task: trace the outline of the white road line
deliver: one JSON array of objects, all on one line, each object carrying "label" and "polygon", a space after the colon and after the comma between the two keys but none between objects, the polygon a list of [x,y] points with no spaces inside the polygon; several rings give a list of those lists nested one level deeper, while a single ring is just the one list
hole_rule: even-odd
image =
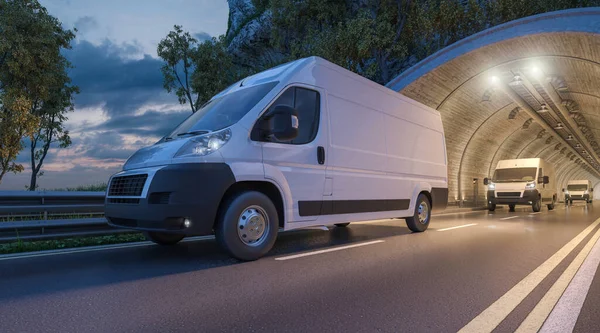
[{"label": "white road line", "polygon": [[[516,332],[520,333],[529,332],[538,332],[550,314],[577,272],[591,251],[595,246],[600,236],[600,230],[598,230],[554,284],[518,328]],[[588,269],[591,274],[587,276],[589,281],[587,285],[582,289],[577,290],[584,293],[579,294],[580,304],[581,306],[574,311],[571,304],[568,304],[568,315],[563,310],[563,314],[569,316],[571,320],[572,326],[570,330],[551,330],[555,332],[572,332],[576,322],[588,289],[591,284],[597,266],[599,261],[596,260],[592,270]],[[561,322],[560,325],[565,324],[565,322]],[[596,256],[600,257],[597,252]],[[579,286],[574,287],[576,290]]]},{"label": "white road line", "polygon": [[509,217],[502,218],[499,220],[505,220],[517,218],[521,217],[522,216],[513,216]]},{"label": "white road line", "polygon": [[375,244],[385,242],[384,240],[377,240],[373,241],[355,244],[320,250],[288,256],[275,258],[275,260],[281,261],[299,258],[309,256],[321,254],[331,252],[343,250],[347,249]]},{"label": "white road line", "polygon": [[[97,252],[111,250],[151,246],[156,245],[149,241],[144,241],[142,242],[138,242],[115,244],[108,245],[90,246],[83,247],[52,250],[46,250],[34,252],[19,253],[2,255],[0,257],[0,261],[31,258],[38,257],[44,257],[48,256],[70,254],[90,252]],[[191,242],[203,240],[213,239],[215,236],[200,236],[196,237],[191,237],[183,240],[180,242]]]},{"label": "white road line", "polygon": [[560,262],[600,224],[600,219],[598,219],[585,229],[527,276],[476,317],[459,331],[459,333],[479,333],[492,332],[550,273],[554,269],[560,264]]},{"label": "white road line", "polygon": [[542,327],[539,333],[560,332],[572,332],[575,326],[598,267],[600,263],[600,242],[596,242],[594,247],[573,279]]},{"label": "white road line", "polygon": [[532,213],[528,214],[530,215],[534,215],[542,213],[540,212],[534,212]]},{"label": "white road line", "polygon": [[440,229],[437,229],[437,231],[445,231],[457,229],[462,228],[473,226],[477,225],[477,223],[472,223],[474,224],[469,224],[463,225],[452,227]]}]

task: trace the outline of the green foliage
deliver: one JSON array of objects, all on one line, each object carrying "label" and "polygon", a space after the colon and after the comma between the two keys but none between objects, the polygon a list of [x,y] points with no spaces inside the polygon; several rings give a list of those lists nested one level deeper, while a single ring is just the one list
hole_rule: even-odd
[{"label": "green foliage", "polygon": [[70,188],[54,189],[49,190],[51,191],[94,191],[103,192],[107,190],[107,183],[97,183],[99,184],[83,185],[79,186]]},{"label": "green foliage", "polygon": [[188,32],[184,32],[181,26],[174,26],[175,30],[170,32],[158,45],[158,54],[165,62],[162,68],[165,89],[169,92],[175,91],[181,104],[189,103],[192,112],[196,112],[198,108],[216,94],[248,73],[245,69],[234,65],[232,57],[227,50],[227,43],[224,35],[199,43]]},{"label": "green foliage", "polygon": [[174,91],[178,98],[180,104],[184,104],[189,103],[192,112],[196,112],[197,97],[192,96],[193,92],[190,83],[190,77],[193,70],[193,63],[192,59],[196,45],[198,41],[187,32],[183,31],[181,26],[175,25],[173,30],[158,44],[157,54],[166,62],[161,69],[164,79],[164,88],[170,93]]},{"label": "green foliage", "polygon": [[145,237],[140,233],[133,233],[129,234],[123,234],[103,236],[90,237],[70,238],[58,240],[53,240],[33,241],[29,242],[20,240],[12,243],[8,243],[0,244],[0,254],[7,254],[14,253],[38,251],[59,249],[103,245],[146,241]]},{"label": "green foliage", "polygon": [[[60,22],[54,17],[48,14],[45,8],[36,0],[0,0],[0,70],[0,182],[7,172],[19,172],[23,170],[23,166],[13,162],[23,147],[22,140],[23,136],[33,136],[40,123],[40,119],[34,110],[51,96],[63,74],[70,65],[61,53],[62,49],[70,48],[70,42],[75,37],[72,31],[63,29]],[[57,66],[64,71],[57,70]]]}]

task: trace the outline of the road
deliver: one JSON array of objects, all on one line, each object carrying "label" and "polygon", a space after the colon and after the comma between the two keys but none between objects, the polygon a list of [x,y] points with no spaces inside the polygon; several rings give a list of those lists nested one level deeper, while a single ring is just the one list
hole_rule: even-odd
[{"label": "road", "polygon": [[[552,311],[553,321],[565,325],[564,315],[572,320],[575,332],[598,332],[598,315],[600,311],[600,278],[594,276],[596,263],[591,261],[594,251],[587,257],[579,254],[597,247],[593,238],[599,228],[595,222],[600,216],[600,202],[587,207],[582,204],[534,214],[528,208],[512,212],[504,210],[435,216],[427,233],[411,234],[402,219],[352,224],[347,228],[296,231],[281,234],[271,254],[259,261],[243,263],[230,259],[218,249],[214,240],[189,241],[167,248],[146,244],[76,253],[61,252],[46,256],[0,257],[0,331],[5,332],[306,332],[456,332],[484,332],[487,328],[496,332],[512,332],[540,313],[544,314],[543,306],[553,295],[568,312]],[[571,282],[568,272],[577,272],[576,281],[588,281],[589,295],[584,283],[571,284],[566,294],[580,296],[579,308],[561,298],[560,281]],[[577,258],[586,259],[582,267],[593,267],[587,278],[578,272]]]}]

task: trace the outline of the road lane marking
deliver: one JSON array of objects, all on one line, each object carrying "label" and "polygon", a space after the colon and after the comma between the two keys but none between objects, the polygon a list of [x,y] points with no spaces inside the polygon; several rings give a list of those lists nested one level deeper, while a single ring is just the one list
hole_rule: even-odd
[{"label": "road lane marking", "polygon": [[534,215],[542,213],[540,212],[534,212],[532,213],[528,214],[530,215]]},{"label": "road lane marking", "polygon": [[505,220],[517,218],[521,217],[522,216],[513,216],[509,217],[502,218],[499,220]]},{"label": "road lane marking", "polygon": [[600,219],[598,219],[590,225],[553,255],[518,283],[491,305],[472,320],[459,331],[459,333],[479,333],[492,332],[549,274],[555,268],[560,264],[560,262],[600,224]]},{"label": "road lane marking", "polygon": [[572,332],[575,326],[587,295],[595,276],[597,269],[600,264],[600,242],[596,242],[592,250],[565,291],[540,330],[540,333],[561,332]]},{"label": "road lane marking", "polygon": [[[598,230],[592,237],[581,251],[575,258],[535,307],[529,314],[516,331],[516,333],[526,333],[530,332],[534,333],[538,332],[561,297],[571,281],[596,243],[600,237],[600,230]],[[560,331],[564,332],[568,331]]]},{"label": "road lane marking", "polygon": [[445,231],[457,229],[462,228],[473,226],[477,225],[477,223],[472,223],[474,224],[469,224],[463,225],[452,227],[440,229],[437,229],[437,231]]},{"label": "road lane marking", "polygon": [[303,257],[316,255],[326,253],[343,250],[352,248],[365,246],[385,242],[384,240],[376,240],[374,241],[366,242],[362,243],[354,244],[343,246],[332,248],[320,250],[309,252],[293,255],[275,258],[275,260],[281,261],[299,258]]}]

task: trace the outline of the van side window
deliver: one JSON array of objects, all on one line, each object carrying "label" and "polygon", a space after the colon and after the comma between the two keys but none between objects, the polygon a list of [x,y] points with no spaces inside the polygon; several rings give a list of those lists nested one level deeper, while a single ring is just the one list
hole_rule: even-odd
[{"label": "van side window", "polygon": [[[288,105],[293,107],[298,111],[299,129],[298,135],[295,139],[288,141],[278,141],[278,143],[287,144],[304,144],[309,143],[314,140],[318,131],[320,114],[320,94],[313,90],[297,87],[290,87],[272,104],[271,109],[278,105]],[[251,139],[257,141],[266,141],[262,138],[259,138],[256,131],[253,131]]]}]

